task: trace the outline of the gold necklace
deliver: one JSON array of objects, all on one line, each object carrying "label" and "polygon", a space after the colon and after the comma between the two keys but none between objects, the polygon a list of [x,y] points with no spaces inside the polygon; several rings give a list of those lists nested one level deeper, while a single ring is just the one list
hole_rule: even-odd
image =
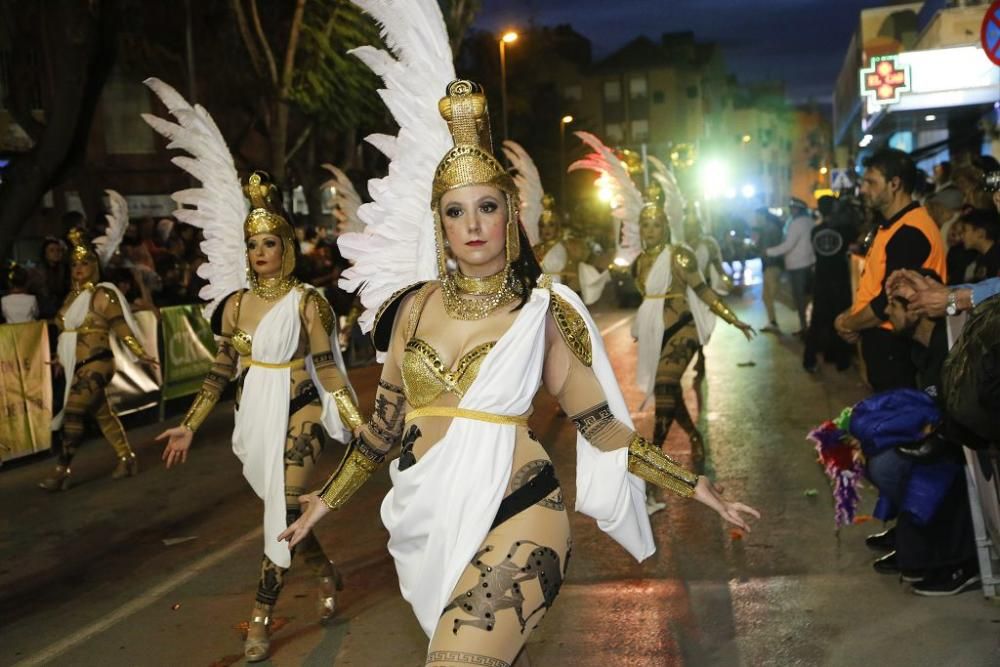
[{"label": "gold necklace", "polygon": [[293,276],[284,276],[280,277],[263,279],[255,279],[252,283],[252,290],[255,296],[263,300],[268,302],[276,300],[284,296],[300,282]]},{"label": "gold necklace", "polygon": [[[503,271],[483,279],[471,278],[458,273],[446,275],[441,281],[443,301],[448,315],[456,319],[467,320],[480,320],[488,316],[497,308],[513,301],[520,296],[521,287],[511,274],[508,266]],[[468,297],[484,296],[487,298],[468,298]]]},{"label": "gold necklace", "polygon": [[95,285],[93,281],[87,281],[73,288],[71,291],[72,296],[76,297],[86,291],[94,289]]}]

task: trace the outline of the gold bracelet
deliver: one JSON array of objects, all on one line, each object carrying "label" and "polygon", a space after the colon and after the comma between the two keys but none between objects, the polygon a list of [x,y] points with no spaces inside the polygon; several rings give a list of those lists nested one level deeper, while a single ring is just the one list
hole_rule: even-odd
[{"label": "gold bracelet", "polygon": [[710,308],[714,313],[726,321],[727,323],[735,325],[739,320],[735,312],[731,310],[725,302],[720,299],[716,299],[711,305]]},{"label": "gold bracelet", "polygon": [[147,357],[147,355],[143,347],[135,337],[131,335],[126,335],[121,340],[124,345],[138,358],[143,359]]},{"label": "gold bracelet", "polygon": [[693,497],[698,480],[698,476],[682,467],[659,448],[638,435],[634,434],[628,448],[628,462],[629,471],[644,480],[686,498]]},{"label": "gold bracelet", "polygon": [[336,510],[342,507],[348,500],[368,479],[378,468],[384,460],[385,454],[379,452],[366,443],[361,436],[357,436],[350,443],[346,454],[339,467],[319,492],[320,499],[332,510]]},{"label": "gold bracelet", "polygon": [[355,403],[351,390],[345,386],[331,394],[337,406],[342,422],[353,432],[364,423],[360,413]]},{"label": "gold bracelet", "polygon": [[200,390],[181,423],[182,426],[194,432],[202,425],[218,400],[218,395],[204,389]]}]

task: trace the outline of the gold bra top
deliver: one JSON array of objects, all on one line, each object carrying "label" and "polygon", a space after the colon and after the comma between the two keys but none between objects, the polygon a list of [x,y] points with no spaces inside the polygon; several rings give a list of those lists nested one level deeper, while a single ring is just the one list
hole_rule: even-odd
[{"label": "gold bra top", "polygon": [[418,338],[411,338],[406,344],[403,355],[401,372],[404,391],[407,402],[414,408],[424,407],[433,402],[445,391],[451,392],[460,398],[464,396],[477,377],[483,361],[496,344],[496,341],[484,343],[475,347],[460,358],[454,370],[447,369],[436,350],[426,342]]}]

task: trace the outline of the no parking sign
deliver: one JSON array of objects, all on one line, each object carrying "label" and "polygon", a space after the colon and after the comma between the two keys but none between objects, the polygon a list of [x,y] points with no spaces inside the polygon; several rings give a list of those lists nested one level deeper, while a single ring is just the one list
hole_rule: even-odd
[{"label": "no parking sign", "polygon": [[981,44],[988,58],[996,65],[1000,65],[1000,0],[994,0],[985,14],[981,28]]}]

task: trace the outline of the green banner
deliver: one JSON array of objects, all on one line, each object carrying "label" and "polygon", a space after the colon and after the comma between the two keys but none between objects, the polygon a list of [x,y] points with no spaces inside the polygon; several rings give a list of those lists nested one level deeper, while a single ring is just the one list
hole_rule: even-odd
[{"label": "green banner", "polygon": [[198,391],[206,374],[209,370],[216,353],[217,346],[209,324],[202,315],[200,305],[183,305],[161,308],[161,327],[163,339],[163,353],[162,364],[163,374],[162,399],[167,400],[193,394]]}]

